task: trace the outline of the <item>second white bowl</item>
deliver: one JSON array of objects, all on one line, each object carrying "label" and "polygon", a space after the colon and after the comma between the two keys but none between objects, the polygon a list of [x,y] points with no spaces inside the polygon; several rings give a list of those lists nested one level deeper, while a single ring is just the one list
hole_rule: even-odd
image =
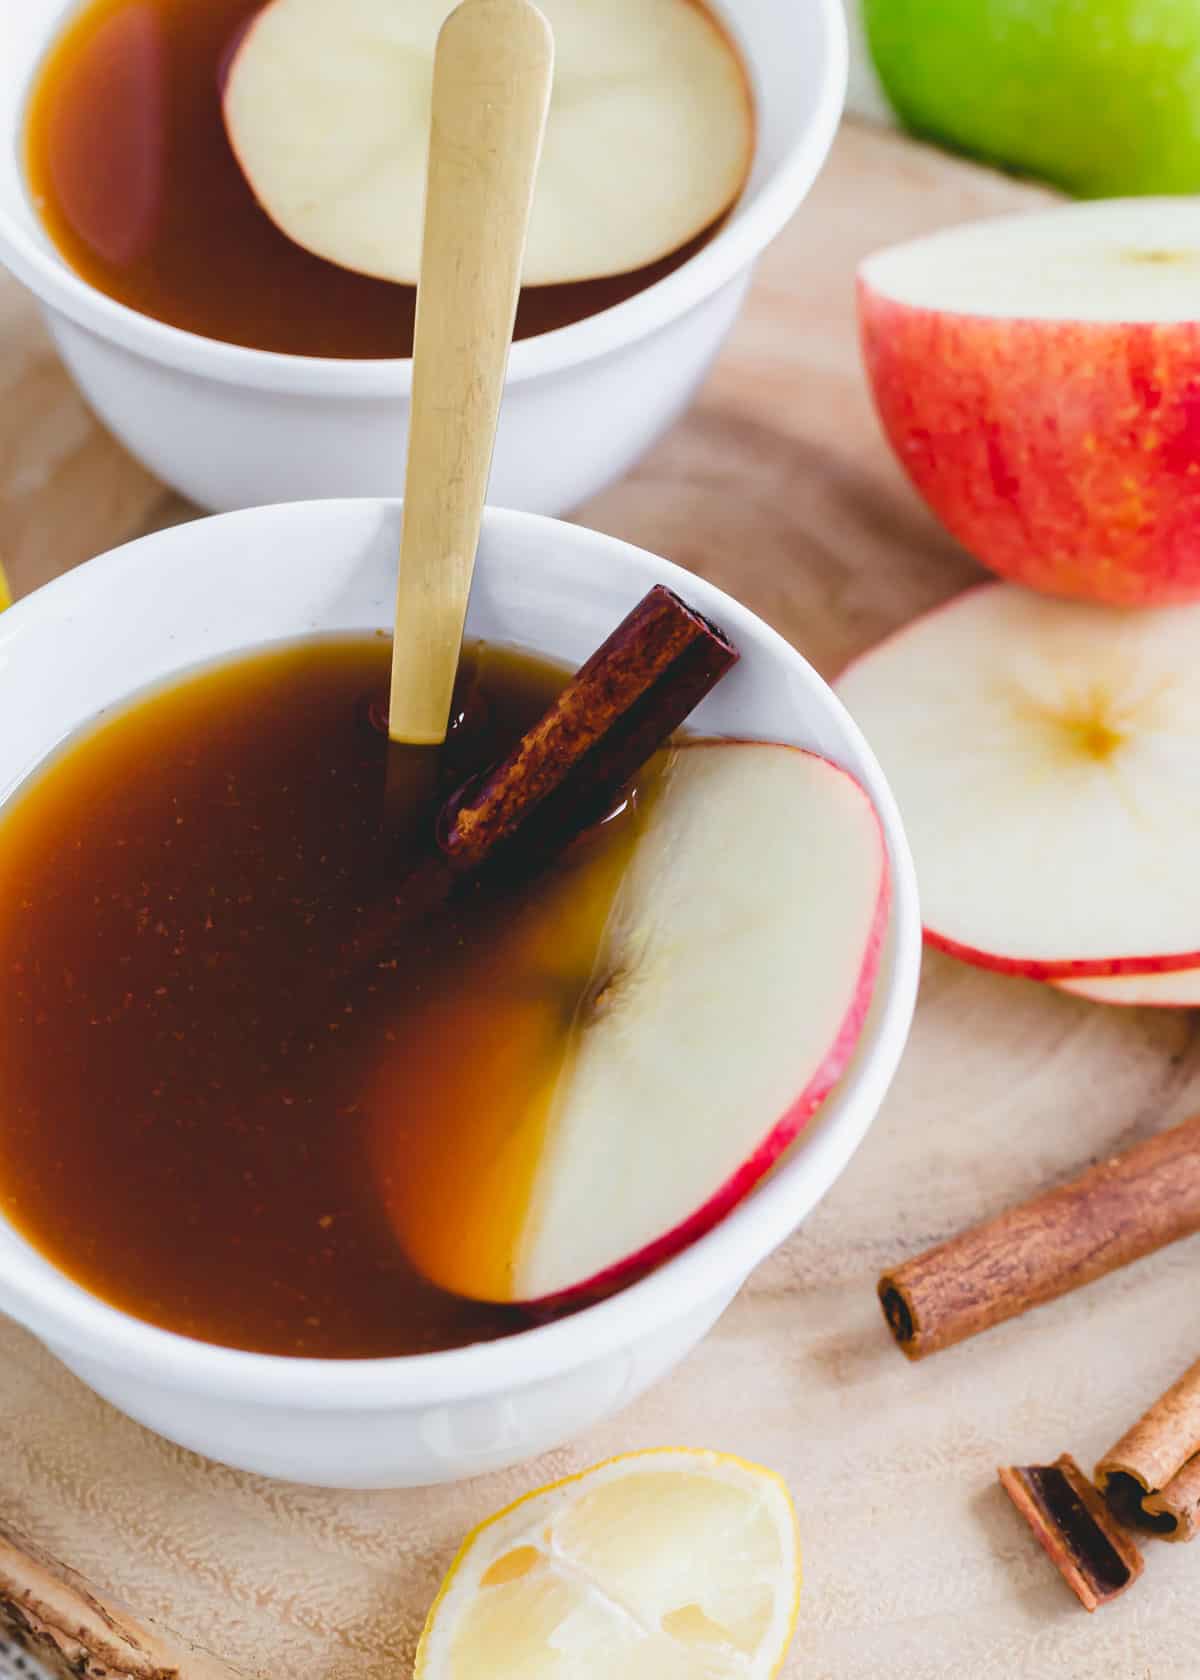
[{"label": "second white bowl", "polygon": [[[134,312],[92,288],[62,261],[42,229],[22,179],[20,138],[26,95],[42,54],[72,6],[61,0],[23,0],[0,10],[0,259],[39,299],[59,350],[88,400],[108,426],[155,474],[201,506],[221,510],[296,498],[395,494],[402,486],[412,362],[328,360],[257,351],[199,337]],[[556,514],[577,505],[625,471],[683,409],[735,319],[758,255],[800,205],[826,156],[840,115],[846,79],[845,29],[840,0],[732,0],[724,14],[748,62],[759,106],[756,161],[747,192],[719,234],[676,272],[616,308],[513,347],[492,477],[492,500],[506,506]]]}]

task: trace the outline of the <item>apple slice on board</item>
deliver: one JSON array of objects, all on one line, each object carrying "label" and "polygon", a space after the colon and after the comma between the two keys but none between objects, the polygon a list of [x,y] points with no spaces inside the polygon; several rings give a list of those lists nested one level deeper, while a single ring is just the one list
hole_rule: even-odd
[{"label": "apple slice on board", "polygon": [[1200,342],[1196,280],[1200,267],[1200,200],[1174,198],[1086,203],[968,224],[877,253],[860,267],[858,294],[863,353],[878,412],[898,459],[935,513],[976,558],[1009,579],[1055,594],[1136,606],[1200,598]]},{"label": "apple slice on board", "polygon": [[[887,919],[889,878],[884,840],[874,808],[855,780],[823,758],[787,745],[736,741],[691,743],[672,750],[610,904],[605,933],[565,1057],[557,1065],[547,1097],[497,1134],[464,1059],[439,1058],[439,1111],[463,1114],[462,1128],[402,1141],[404,1161],[388,1171],[398,1143],[383,1099],[376,1157],[390,1217],[412,1260],[432,1281],[462,1296],[525,1303],[559,1299],[609,1285],[664,1259],[707,1230],[761,1178],[826,1096],[849,1062],[870,1001]],[[505,1054],[523,1055],[500,1024]]]},{"label": "apple slice on board", "polygon": [[[754,144],[752,100],[739,56],[713,17],[692,0],[541,0],[555,37],[555,83],[522,273],[526,284],[562,283],[631,272],[677,249],[722,216],[745,186]],[[379,278],[415,284],[419,269],[434,50],[438,31],[453,5],[441,0],[271,0],[250,26],[232,59],[223,95],[224,120],[232,148],[263,210],[294,242],[335,263]]]},{"label": "apple slice on board", "polygon": [[1134,612],[1042,597],[1008,584],[978,587],[926,615],[853,663],[836,686],[877,752],[899,802],[915,856],[927,936],[935,945],[984,966],[1044,979],[1200,967],[1200,876],[1192,845],[1200,826],[1200,606]]},{"label": "apple slice on board", "polygon": [[1059,988],[1094,1002],[1122,1006],[1200,1008],[1200,968],[1184,970],[1096,977],[1055,982]]}]

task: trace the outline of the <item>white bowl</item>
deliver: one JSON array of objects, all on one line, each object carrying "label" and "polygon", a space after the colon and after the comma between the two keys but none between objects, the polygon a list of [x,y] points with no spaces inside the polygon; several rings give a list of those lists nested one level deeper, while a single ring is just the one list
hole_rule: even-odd
[{"label": "white bowl", "polygon": [[[704,1334],[756,1264],[792,1230],[840,1174],[873,1119],[900,1059],[914,1006],[921,936],[913,869],[892,796],[867,745],[829,688],[784,640],[722,592],[656,557],[607,537],[535,516],[490,510],[486,516],[469,619],[470,633],[580,662],[654,582],[666,582],[728,630],[742,659],[695,715],[696,726],[711,733],[780,739],[813,747],[854,771],[875,800],[889,843],[893,876],[892,926],[869,1020],[851,1069],[775,1173],[710,1234],[644,1280],[577,1315],[495,1343],[421,1356],[346,1362],[270,1357],[218,1348],[154,1328],[107,1306],[71,1282],[0,1220],[0,1307],[26,1325],[87,1384],[135,1418],[177,1442],[230,1464],[275,1476],[344,1487],[412,1485],[467,1476],[527,1458],[599,1421],[659,1378]],[[399,520],[397,502],[320,502],[264,508],[186,524],[115,550],[42,589],[0,617],[0,803],[70,733],[101,709],[181,668],[253,645],[314,632],[387,626],[392,609]]]},{"label": "white bowl", "polygon": [[[296,498],[395,494],[401,489],[411,377],[410,360],[329,360],[250,350],[181,331],[122,306],[85,283],[58,257],[30,204],[20,167],[20,133],[30,78],[67,9],[61,0],[9,0],[0,13],[0,260],[40,298],[52,336],[86,398],[106,424],[154,473],[204,508],[226,509]],[[730,0],[726,17],[751,69],[760,113],[756,162],[746,194],[725,226],[703,250],[666,279],[606,312],[513,347],[491,483],[491,500],[506,506],[556,514],[572,508],[625,471],[684,408],[735,319],[757,257],[801,203],[827,154],[842,106],[847,70],[842,0]]]}]

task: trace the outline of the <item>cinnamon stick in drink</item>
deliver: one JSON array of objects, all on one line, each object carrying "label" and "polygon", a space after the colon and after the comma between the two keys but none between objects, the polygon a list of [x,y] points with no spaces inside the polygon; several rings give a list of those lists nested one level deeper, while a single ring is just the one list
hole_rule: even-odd
[{"label": "cinnamon stick in drink", "polygon": [[1002,1486],[1069,1587],[1089,1612],[1121,1595],[1143,1571],[1143,1560],[1136,1544],[1113,1517],[1097,1491],[1070,1455],[1064,1454],[1052,1465],[1002,1468],[997,1472]]},{"label": "cinnamon stick in drink", "polygon": [[1122,1520],[1176,1541],[1191,1539],[1195,1533],[1200,1495],[1200,1361],[1196,1362],[1173,1384],[1099,1461],[1095,1474],[1096,1485]]},{"label": "cinnamon stick in drink", "polygon": [[[403,893],[365,918],[346,948],[347,964],[363,964],[384,953],[405,921],[437,909],[460,879],[480,874],[500,856],[519,857],[522,868],[538,868],[606,814],[638,769],[665,743],[740,656],[724,633],[664,586],[654,586],[566,684],[557,698],[498,765],[465,784],[446,803],[436,821],[437,847],[405,882]],[[370,722],[386,732],[386,717],[373,711]]]},{"label": "cinnamon stick in drink", "polygon": [[494,853],[518,840],[531,857],[555,848],[603,816],[620,789],[681,724],[739,656],[723,633],[667,588],[654,586],[574,675],[547,711],[499,765],[458,792],[443,811],[438,836],[442,852],[456,873],[479,872]]},{"label": "cinnamon stick in drink", "polygon": [[886,1320],[900,1348],[914,1361],[939,1351],[1097,1279],[1168,1244],[1200,1231],[1200,1119],[1199,1115],[1101,1163],[1070,1182],[1019,1205],[882,1275],[877,1288]]},{"label": "cinnamon stick in drink", "polygon": [[54,1561],[27,1540],[0,1526],[0,1632],[36,1658],[55,1680],[235,1680],[235,1672],[210,1654],[196,1650],[155,1624],[139,1622],[117,1604],[103,1598],[77,1574]]}]

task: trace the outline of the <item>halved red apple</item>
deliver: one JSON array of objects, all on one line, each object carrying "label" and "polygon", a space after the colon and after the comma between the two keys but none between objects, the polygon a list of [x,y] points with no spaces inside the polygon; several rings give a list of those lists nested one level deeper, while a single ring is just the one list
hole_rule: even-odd
[{"label": "halved red apple", "polygon": [[1200,1008],[1200,969],[1096,977],[1056,982],[1059,988],[1094,1002],[1127,1007]]},{"label": "halved red apple", "polygon": [[[541,0],[555,37],[555,85],[529,229],[523,278],[526,284],[562,283],[630,272],[679,248],[726,212],[744,186],[753,150],[753,111],[745,74],[734,46],[704,7],[685,0]],[[272,0],[256,17],[233,56],[222,99],[226,129],[238,161],[264,210],[290,239],[334,263],[384,279],[415,284],[419,270],[434,48],[453,0]]]},{"label": "halved red apple", "polygon": [[[601,948],[553,1088],[525,1114],[479,1128],[467,1111],[463,1127],[425,1137],[385,1179],[390,1216],[411,1258],[434,1283],[463,1296],[526,1303],[570,1297],[644,1270],[706,1231],[760,1179],[812,1114],[847,1066],[871,997],[887,916],[889,878],[884,840],[873,805],[848,773],[802,749],[766,742],[691,743],[673,751],[613,898]],[[506,999],[499,996],[485,1026],[498,1035],[497,1048],[536,1067],[539,1046],[507,1042]],[[471,1091],[471,1068],[447,1063],[443,1050],[440,1071],[467,1105],[486,1101],[487,1093]],[[532,1037],[542,1029],[525,1010]]]},{"label": "halved red apple", "polygon": [[1181,197],[1077,204],[965,225],[879,252],[859,269],[859,304],[863,353],[879,415],[900,461],[933,510],[976,558],[1013,580],[1055,594],[1136,606],[1200,597],[1200,326],[1196,299],[1200,260],[1200,200]]},{"label": "halved red apple", "polygon": [[871,740],[896,793],[915,855],[928,939],[950,952],[984,966],[1046,979],[1200,967],[1200,881],[1191,841],[1200,828],[1200,607],[1130,611],[1052,599],[998,583],[968,592],[912,624],[852,664],[836,687]]}]

